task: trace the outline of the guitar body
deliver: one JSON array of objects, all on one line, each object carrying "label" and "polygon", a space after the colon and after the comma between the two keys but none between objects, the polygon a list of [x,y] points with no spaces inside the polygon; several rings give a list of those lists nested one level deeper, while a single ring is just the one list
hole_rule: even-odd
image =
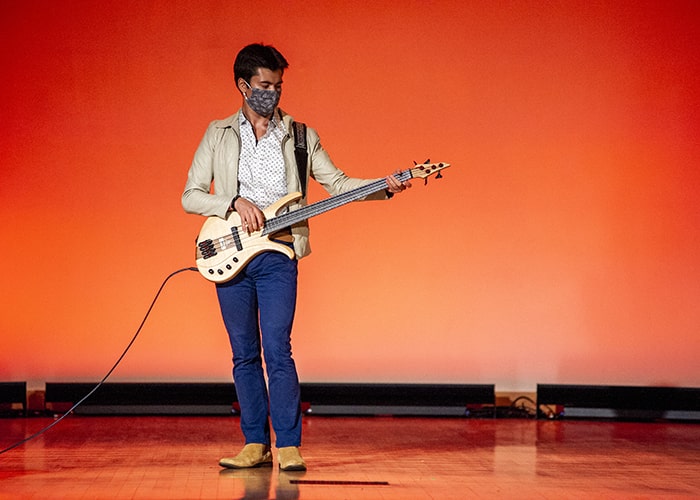
[{"label": "guitar body", "polygon": [[[269,238],[275,234],[266,234],[265,229],[249,234],[243,230],[240,217],[237,212],[231,212],[228,218],[210,217],[204,223],[197,238],[196,255],[196,264],[199,271],[207,280],[217,283],[222,283],[233,279],[247,264],[255,256],[266,251],[278,251],[293,259],[295,255],[293,249],[283,244],[275,242]],[[302,193],[291,193],[271,205],[263,211],[266,220],[272,219],[288,205],[300,199]]]}]

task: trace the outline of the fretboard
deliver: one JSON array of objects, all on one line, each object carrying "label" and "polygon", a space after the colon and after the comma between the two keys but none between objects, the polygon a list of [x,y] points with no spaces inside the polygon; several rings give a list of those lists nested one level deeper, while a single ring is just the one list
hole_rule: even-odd
[{"label": "fretboard", "polygon": [[[300,222],[351,202],[359,200],[369,195],[387,188],[386,179],[380,179],[370,183],[340,194],[314,203],[293,211],[277,216],[266,221],[262,234],[265,235],[271,234]],[[406,170],[394,175],[401,183],[412,178],[412,174],[410,170]]]}]

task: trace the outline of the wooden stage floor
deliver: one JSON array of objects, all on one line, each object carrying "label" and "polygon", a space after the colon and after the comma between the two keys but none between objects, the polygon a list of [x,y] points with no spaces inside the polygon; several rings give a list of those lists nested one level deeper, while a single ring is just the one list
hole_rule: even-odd
[{"label": "wooden stage floor", "polygon": [[[0,499],[198,499],[403,499],[528,498],[700,498],[700,425],[689,423],[634,423],[587,421],[541,421],[521,419],[484,419],[392,417],[305,417],[303,454],[310,469],[305,473],[283,473],[274,468],[233,471],[220,469],[218,458],[235,454],[243,443],[236,417],[166,416],[70,416],[39,438],[0,456]],[[29,435],[53,421],[47,418],[0,418],[0,450]]]}]

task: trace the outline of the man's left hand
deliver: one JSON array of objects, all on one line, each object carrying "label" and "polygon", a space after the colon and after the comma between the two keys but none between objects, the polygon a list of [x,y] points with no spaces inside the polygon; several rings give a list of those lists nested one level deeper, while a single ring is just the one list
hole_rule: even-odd
[{"label": "man's left hand", "polygon": [[410,181],[401,182],[394,176],[402,172],[399,170],[392,175],[386,177],[387,186],[387,190],[391,193],[395,194],[403,191],[406,189],[411,187]]}]

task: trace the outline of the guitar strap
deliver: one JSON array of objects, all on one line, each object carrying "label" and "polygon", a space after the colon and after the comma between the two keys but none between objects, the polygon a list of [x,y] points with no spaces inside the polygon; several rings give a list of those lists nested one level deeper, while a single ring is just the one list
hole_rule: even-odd
[{"label": "guitar strap", "polygon": [[306,124],[294,121],[293,124],[295,156],[301,187],[302,196],[306,197],[306,187],[308,175],[307,170],[307,151],[306,128]]}]

